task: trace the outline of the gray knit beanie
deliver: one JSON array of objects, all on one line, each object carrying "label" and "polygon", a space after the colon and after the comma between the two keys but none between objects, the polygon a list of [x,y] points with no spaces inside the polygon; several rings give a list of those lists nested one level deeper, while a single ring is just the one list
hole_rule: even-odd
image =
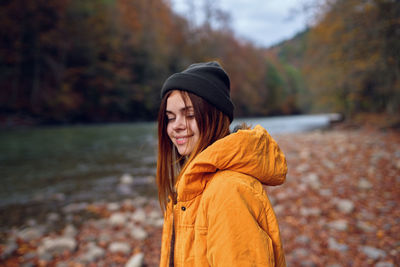
[{"label": "gray knit beanie", "polygon": [[214,62],[198,63],[192,64],[182,72],[171,75],[164,83],[161,90],[161,97],[164,97],[167,92],[173,90],[181,90],[190,92],[204,99],[228,116],[231,122],[233,119],[233,113],[234,107],[230,97],[230,81],[227,74],[217,62],[213,61]]}]

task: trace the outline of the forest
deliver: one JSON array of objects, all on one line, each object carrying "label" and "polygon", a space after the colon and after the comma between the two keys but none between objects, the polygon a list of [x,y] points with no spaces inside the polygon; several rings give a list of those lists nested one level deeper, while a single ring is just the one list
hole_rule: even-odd
[{"label": "forest", "polygon": [[9,124],[19,120],[36,124],[89,123],[154,120],[158,111],[160,88],[164,80],[173,73],[183,69],[193,62],[218,60],[231,76],[231,93],[235,107],[235,117],[264,116],[324,112],[339,112],[348,116],[365,112],[382,113],[395,115],[400,113],[400,2],[395,0],[327,0],[314,2],[315,13],[309,28],[291,39],[269,48],[257,47],[250,42],[236,37],[231,25],[229,14],[213,6],[205,7],[206,18],[200,26],[173,12],[169,0],[76,0],[38,1],[7,0],[0,3],[0,124]]}]

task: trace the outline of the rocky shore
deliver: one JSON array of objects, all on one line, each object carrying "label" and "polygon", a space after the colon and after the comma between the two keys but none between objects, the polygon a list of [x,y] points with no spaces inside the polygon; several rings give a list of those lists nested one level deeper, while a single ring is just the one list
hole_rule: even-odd
[{"label": "rocky shore", "polygon": [[279,221],[288,266],[327,266],[331,267],[350,266],[365,266],[386,267],[397,266],[400,261],[400,211],[398,207],[400,196],[400,132],[362,128],[355,130],[338,130],[291,135],[279,136],[278,142],[286,154],[289,168],[287,182],[281,187],[267,188]]},{"label": "rocky shore", "polygon": [[[400,132],[365,129],[345,130],[316,131],[308,133],[279,135],[277,140],[287,157],[289,171],[286,182],[283,186],[266,188],[278,218],[288,266],[327,266],[331,267],[354,266],[394,267],[400,260],[400,211],[398,207],[400,196]],[[156,198],[134,197],[117,202],[97,202],[89,203],[83,202],[68,204],[58,211],[47,214],[46,221],[38,223],[34,218],[28,218],[25,226],[17,227],[10,225],[8,230],[0,234],[0,266],[66,266],[158,266],[160,249],[161,230],[163,222],[162,215]],[[125,176],[120,178],[122,186],[132,183],[130,176]]]},{"label": "rocky shore", "polygon": [[[67,220],[66,226],[60,231],[49,231],[53,224],[64,223],[60,221],[60,215],[56,213],[49,213],[46,224],[38,224],[32,219],[27,222],[27,226],[21,229],[12,228],[7,234],[5,241],[0,250],[0,262],[6,266],[127,266],[131,267],[138,266],[156,266],[158,262],[161,230],[163,223],[162,214],[156,200],[142,197],[137,197],[119,202],[105,203],[76,203],[65,206],[60,212]],[[73,223],[81,221],[82,212],[90,213],[92,218],[88,219],[77,226]]]}]

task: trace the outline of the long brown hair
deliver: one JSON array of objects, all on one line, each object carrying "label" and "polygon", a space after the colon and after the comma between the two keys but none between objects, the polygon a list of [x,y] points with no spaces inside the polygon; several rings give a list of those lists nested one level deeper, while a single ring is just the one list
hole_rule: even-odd
[{"label": "long brown hair", "polygon": [[170,139],[167,133],[167,128],[168,122],[166,114],[167,99],[173,91],[169,91],[162,99],[158,116],[158,150],[157,173],[156,179],[158,187],[159,202],[162,209],[165,210],[168,197],[176,200],[176,195],[174,191],[175,182],[179,179],[179,176],[188,164],[202,151],[217,140],[227,136],[230,132],[230,122],[229,117],[200,97],[189,92],[183,91],[179,91],[186,106],[189,98],[193,107],[195,119],[199,130],[199,140],[189,157],[187,159],[179,155],[177,150]]}]

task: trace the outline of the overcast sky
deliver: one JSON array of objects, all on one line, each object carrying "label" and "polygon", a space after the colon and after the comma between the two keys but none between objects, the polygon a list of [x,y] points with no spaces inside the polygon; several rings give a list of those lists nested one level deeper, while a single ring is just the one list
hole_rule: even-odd
[{"label": "overcast sky", "polygon": [[[307,20],[307,16],[302,10],[303,5],[310,0],[213,0],[213,5],[231,14],[231,25],[237,36],[251,41],[258,46],[268,47],[281,41],[290,38],[306,27]],[[204,0],[172,0],[172,5],[174,10],[181,14],[194,14],[189,12],[190,2],[194,3],[198,5],[196,10],[200,10]],[[200,15],[196,13],[196,18],[199,19]]]}]

